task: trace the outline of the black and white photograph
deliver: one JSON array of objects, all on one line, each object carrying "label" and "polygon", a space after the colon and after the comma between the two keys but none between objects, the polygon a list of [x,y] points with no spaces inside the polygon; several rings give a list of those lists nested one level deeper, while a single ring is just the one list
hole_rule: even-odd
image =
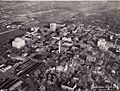
[{"label": "black and white photograph", "polygon": [[75,1],[69,0],[11,0],[0,0],[0,91],[120,91],[120,1],[98,0],[77,0]]}]

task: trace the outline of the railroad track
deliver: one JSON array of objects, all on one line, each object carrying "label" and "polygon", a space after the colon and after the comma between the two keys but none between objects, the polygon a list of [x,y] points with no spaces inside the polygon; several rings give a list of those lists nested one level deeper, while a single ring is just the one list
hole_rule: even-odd
[{"label": "railroad track", "polygon": [[[0,83],[0,89],[8,89],[9,88],[19,81],[20,81],[19,78],[21,78],[25,76],[27,75],[25,74],[28,74],[32,71],[39,67],[40,66],[42,62],[40,63],[36,62],[28,65],[25,65],[28,67],[25,67],[25,68],[21,70],[21,73],[20,71],[18,75],[17,73],[18,79],[11,79],[7,78],[1,85]],[[27,63],[27,62],[26,61],[26,63]]]},{"label": "railroad track", "polygon": [[21,71],[18,75],[20,77],[22,77],[27,74],[34,70],[39,66],[40,66],[41,63],[37,63],[37,62],[31,65],[30,63],[30,66],[29,66]]},{"label": "railroad track", "polygon": [[17,78],[15,81],[15,79],[11,79],[7,78],[1,85],[0,83],[0,89],[6,89],[11,85],[16,82],[17,82]]}]

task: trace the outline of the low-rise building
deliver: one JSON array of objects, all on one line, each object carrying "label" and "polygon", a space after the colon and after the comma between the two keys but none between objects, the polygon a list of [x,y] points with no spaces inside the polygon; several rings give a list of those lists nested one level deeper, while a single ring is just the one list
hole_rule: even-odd
[{"label": "low-rise building", "polygon": [[86,60],[90,62],[95,62],[96,60],[96,58],[92,56],[87,56]]}]

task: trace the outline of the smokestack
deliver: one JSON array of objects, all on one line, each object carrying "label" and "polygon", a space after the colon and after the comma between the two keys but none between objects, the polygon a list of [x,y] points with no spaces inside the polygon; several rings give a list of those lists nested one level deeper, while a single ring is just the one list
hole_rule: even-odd
[{"label": "smokestack", "polygon": [[61,41],[59,39],[59,54],[61,51]]}]

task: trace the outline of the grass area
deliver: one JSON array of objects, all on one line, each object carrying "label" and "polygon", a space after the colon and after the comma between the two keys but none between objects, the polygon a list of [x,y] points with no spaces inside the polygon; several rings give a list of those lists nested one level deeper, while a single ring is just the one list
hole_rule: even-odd
[{"label": "grass area", "polygon": [[16,30],[14,31],[0,35],[0,44],[7,44],[5,43],[9,42],[9,40],[21,35],[22,35],[26,32],[21,30],[20,30]]}]

